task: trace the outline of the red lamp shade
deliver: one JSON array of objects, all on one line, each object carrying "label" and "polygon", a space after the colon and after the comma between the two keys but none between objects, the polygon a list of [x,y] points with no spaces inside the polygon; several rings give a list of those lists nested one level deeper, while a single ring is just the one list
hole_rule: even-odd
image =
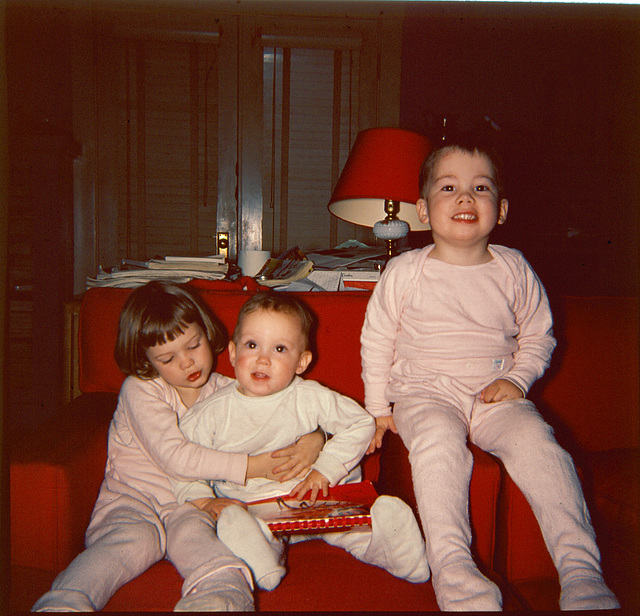
[{"label": "red lamp shade", "polygon": [[424,160],[431,150],[431,144],[425,136],[414,132],[396,128],[373,128],[362,131],[358,134],[330,200],[328,207],[332,214],[348,222],[371,227],[384,216],[384,202],[389,199],[400,202],[398,218],[407,222],[412,230],[428,230],[429,226],[420,222],[417,215],[415,204],[420,197],[419,190],[419,172]]}]

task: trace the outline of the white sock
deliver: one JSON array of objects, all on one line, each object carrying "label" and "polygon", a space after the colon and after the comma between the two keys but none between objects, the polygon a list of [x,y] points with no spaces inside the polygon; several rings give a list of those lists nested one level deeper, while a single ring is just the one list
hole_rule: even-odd
[{"label": "white sock", "polygon": [[207,612],[230,611],[255,611],[253,596],[247,580],[242,572],[235,568],[228,568],[217,572],[201,581],[173,607],[175,612]]},{"label": "white sock", "polygon": [[380,496],[371,508],[372,530],[354,530],[346,532],[328,533],[323,537],[327,542],[343,548],[359,560],[385,569],[395,576],[416,583],[427,581],[431,575],[427,561],[425,544],[416,520],[409,506],[398,498],[387,496]]},{"label": "white sock", "polygon": [[573,576],[561,585],[560,605],[560,609],[569,611],[582,610],[615,609],[619,609],[620,605],[617,599],[613,593],[607,586],[599,573],[595,571],[588,571],[583,575],[577,576]]},{"label": "white sock", "polygon": [[411,508],[401,500],[395,497],[387,496],[379,496],[371,508],[372,530],[370,543],[365,554],[367,561],[382,567],[398,578],[402,578],[414,583],[420,583],[428,581],[430,577],[430,570],[427,560],[425,543],[419,527]]},{"label": "white sock", "polygon": [[250,514],[243,508],[237,505],[232,505],[224,509],[218,518],[216,531],[219,539],[230,549],[233,554],[244,561],[252,571],[256,584],[266,590],[272,590],[277,587],[286,572],[284,565],[284,546],[281,541],[275,538],[265,523]]},{"label": "white sock", "polygon": [[464,611],[468,612],[491,611],[502,611],[502,599],[500,589],[479,571],[475,564],[471,560],[451,564],[436,572],[434,570],[433,581],[434,589],[439,608],[443,611]]}]

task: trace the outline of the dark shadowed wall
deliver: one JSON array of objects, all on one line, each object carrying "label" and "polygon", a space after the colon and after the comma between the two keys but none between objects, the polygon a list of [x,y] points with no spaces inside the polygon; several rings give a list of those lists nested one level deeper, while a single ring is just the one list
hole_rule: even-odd
[{"label": "dark shadowed wall", "polygon": [[452,129],[467,128],[488,115],[499,127],[505,161],[510,209],[507,224],[495,235],[494,241],[522,249],[551,292],[585,295],[636,294],[638,275],[638,220],[640,208],[640,7],[612,6],[458,3],[408,3],[403,32],[401,110],[401,125],[440,139],[442,117]]}]

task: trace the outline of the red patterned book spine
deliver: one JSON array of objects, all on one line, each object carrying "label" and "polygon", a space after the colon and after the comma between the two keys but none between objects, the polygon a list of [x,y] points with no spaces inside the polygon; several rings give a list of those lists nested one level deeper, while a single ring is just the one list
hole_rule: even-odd
[{"label": "red patterned book spine", "polygon": [[298,501],[286,495],[265,500],[248,503],[250,512],[265,521],[273,533],[306,533],[333,532],[371,526],[370,507],[378,496],[372,484],[366,481],[357,483],[340,485],[330,489],[328,498],[319,497],[314,504],[306,500]]}]

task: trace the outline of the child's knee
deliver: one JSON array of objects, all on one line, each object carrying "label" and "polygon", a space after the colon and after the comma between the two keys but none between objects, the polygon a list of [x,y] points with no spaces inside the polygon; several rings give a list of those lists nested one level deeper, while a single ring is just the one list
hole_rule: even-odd
[{"label": "child's knee", "polygon": [[223,525],[232,525],[246,523],[250,515],[247,510],[239,505],[234,504],[224,508],[218,517],[218,526]]},{"label": "child's knee", "polygon": [[513,434],[513,442],[521,452],[530,451],[530,452],[550,450],[559,452],[562,451],[555,437],[554,430],[552,426],[545,422],[534,406],[532,411],[523,415],[519,426],[515,427]]},{"label": "child's knee", "polygon": [[560,448],[555,438],[553,429],[542,417],[531,401],[524,399],[503,404],[503,408],[497,407],[492,416],[485,419],[472,433],[472,441],[485,450],[495,454],[502,458],[512,455],[519,456],[537,455],[545,451],[559,450]]},{"label": "child's knee", "polygon": [[245,508],[238,505],[230,505],[224,509],[218,517],[217,526],[218,532],[233,529],[232,533],[242,529],[258,528],[269,542],[274,542],[276,539],[266,523],[261,519],[249,513]]},{"label": "child's knee", "polygon": [[147,521],[139,521],[135,523],[124,525],[118,535],[118,539],[124,542],[128,547],[129,552],[138,558],[141,554],[145,554],[149,560],[157,560],[163,557],[163,550],[161,546],[161,540],[158,529],[155,525]]},{"label": "child's knee", "polygon": [[200,528],[204,526],[210,527],[212,531],[215,531],[215,524],[211,516],[206,512],[201,510],[189,503],[185,504],[177,508],[168,515],[164,523],[168,533],[173,536],[190,535],[195,528]]},{"label": "child's knee", "polygon": [[105,532],[98,535],[94,534],[87,543],[87,547],[95,547],[101,549],[109,549],[109,546],[117,546],[118,553],[123,562],[127,561],[152,563],[161,559],[164,555],[164,549],[163,542],[158,529],[153,523],[145,520],[130,520],[121,524],[114,523],[109,525]]},{"label": "child's knee", "polygon": [[415,436],[410,444],[409,451],[409,459],[414,473],[420,473],[445,472],[453,467],[466,469],[472,466],[472,456],[467,444],[467,434],[448,423],[436,424],[428,433]]}]

